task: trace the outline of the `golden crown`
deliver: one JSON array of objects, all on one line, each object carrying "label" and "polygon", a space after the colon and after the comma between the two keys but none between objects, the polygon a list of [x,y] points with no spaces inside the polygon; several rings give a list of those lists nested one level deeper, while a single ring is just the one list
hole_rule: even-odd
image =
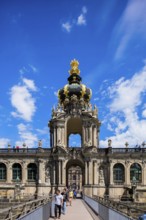
[{"label": "golden crown", "polygon": [[69,70],[70,75],[71,74],[75,73],[79,75],[80,74],[80,70],[78,69],[79,63],[75,58],[74,60],[72,60],[70,64],[71,66],[71,70]]}]

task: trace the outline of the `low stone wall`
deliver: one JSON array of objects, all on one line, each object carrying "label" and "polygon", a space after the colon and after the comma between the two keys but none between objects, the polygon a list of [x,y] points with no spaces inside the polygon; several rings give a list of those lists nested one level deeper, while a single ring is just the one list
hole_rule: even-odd
[{"label": "low stone wall", "polygon": [[84,201],[93,209],[96,214],[98,214],[99,218],[102,220],[135,220],[132,218],[128,217],[121,213],[111,208],[106,206],[91,198],[86,196],[84,196]]}]

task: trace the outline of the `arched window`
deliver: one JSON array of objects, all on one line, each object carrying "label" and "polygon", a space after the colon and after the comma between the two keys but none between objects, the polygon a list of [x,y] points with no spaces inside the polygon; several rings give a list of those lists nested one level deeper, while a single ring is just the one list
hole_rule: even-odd
[{"label": "arched window", "polygon": [[6,179],[6,165],[4,163],[0,163],[0,179],[1,181],[5,181]]},{"label": "arched window", "polygon": [[12,168],[13,172],[13,180],[20,181],[18,180],[22,180],[22,169],[20,164],[19,163],[15,163],[15,165],[14,163]]},{"label": "arched window", "polygon": [[141,166],[137,163],[133,163],[130,168],[130,181],[133,182],[141,182],[142,178],[142,173]]},{"label": "arched window", "polygon": [[67,146],[74,147],[81,147],[81,138],[80,134],[71,134],[69,137],[69,142],[68,140],[69,145]]},{"label": "arched window", "polygon": [[32,163],[30,163],[27,168],[27,171],[28,177],[27,177],[29,181],[35,181],[36,180],[37,172],[37,168],[36,164]]},{"label": "arched window", "polygon": [[124,183],[125,179],[125,170],[123,164],[118,163],[114,165],[113,169],[113,173],[114,183],[117,184],[115,183],[119,184],[117,183],[121,184],[119,183]]}]

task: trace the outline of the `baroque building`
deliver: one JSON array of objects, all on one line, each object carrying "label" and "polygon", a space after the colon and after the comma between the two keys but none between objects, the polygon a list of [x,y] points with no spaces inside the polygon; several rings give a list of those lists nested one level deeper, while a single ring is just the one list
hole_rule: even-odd
[{"label": "baroque building", "polygon": [[[127,142],[124,148],[112,148],[111,140],[108,141],[108,147],[104,148],[100,148],[99,134],[101,124],[98,118],[98,110],[96,106],[92,107],[90,102],[92,91],[83,84],[80,75],[79,64],[77,60],[72,60],[71,65],[70,75],[68,78],[68,84],[58,91],[58,103],[57,107],[52,109],[52,115],[48,125],[50,129],[50,148],[44,149],[40,140],[38,144],[38,148],[26,148],[25,143],[21,149],[13,149],[9,145],[7,149],[0,149],[0,196],[9,198],[15,196],[19,186],[20,197],[26,194],[34,194],[38,196],[47,195],[50,193],[54,193],[55,188],[63,189],[65,186],[75,189],[82,190],[85,194],[90,196],[97,195],[103,197],[107,196],[112,199],[121,200],[125,198],[132,198],[138,202],[145,202],[146,194],[146,153],[145,144],[140,148],[128,148],[128,144]],[[69,139],[72,134],[80,134],[81,142],[80,146],[73,147],[69,145]]]}]

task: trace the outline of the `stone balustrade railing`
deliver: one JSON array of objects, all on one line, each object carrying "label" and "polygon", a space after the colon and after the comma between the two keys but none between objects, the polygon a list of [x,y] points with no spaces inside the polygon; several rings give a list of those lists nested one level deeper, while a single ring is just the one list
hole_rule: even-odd
[{"label": "stone balustrade railing", "polygon": [[[41,148],[18,148],[20,149],[14,148],[0,148],[0,154],[19,154],[23,153],[28,154],[40,154],[38,153],[47,154],[45,153],[50,154],[52,150],[52,148],[45,148],[39,147]],[[110,147],[108,148],[97,148],[97,153],[101,155],[118,153],[122,154],[129,153],[146,153],[146,148],[115,148]],[[80,147],[69,147],[69,151],[72,151],[72,149],[76,149],[76,152],[81,152],[82,150],[82,148]]]}]

